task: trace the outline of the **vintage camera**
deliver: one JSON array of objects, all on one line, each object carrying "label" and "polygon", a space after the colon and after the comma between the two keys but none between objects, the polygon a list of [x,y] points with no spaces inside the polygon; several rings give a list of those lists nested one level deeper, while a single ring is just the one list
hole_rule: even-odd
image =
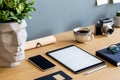
[{"label": "vintage camera", "polygon": [[96,35],[111,35],[114,31],[114,20],[109,18],[101,18],[97,23],[95,26],[96,28]]}]

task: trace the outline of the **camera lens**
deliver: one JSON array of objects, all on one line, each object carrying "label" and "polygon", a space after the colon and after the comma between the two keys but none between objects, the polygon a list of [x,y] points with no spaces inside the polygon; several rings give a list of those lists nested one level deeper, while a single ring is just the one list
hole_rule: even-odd
[{"label": "camera lens", "polygon": [[103,27],[103,33],[106,35],[111,35],[113,33],[113,29],[111,25],[109,24],[105,24]]},{"label": "camera lens", "polygon": [[112,34],[113,33],[113,29],[108,29],[107,32],[107,34]]}]

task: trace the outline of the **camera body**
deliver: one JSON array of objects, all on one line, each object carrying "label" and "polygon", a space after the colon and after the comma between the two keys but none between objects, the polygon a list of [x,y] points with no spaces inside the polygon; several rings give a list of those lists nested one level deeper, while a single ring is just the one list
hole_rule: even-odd
[{"label": "camera body", "polygon": [[96,35],[111,35],[114,31],[114,20],[109,18],[101,18],[97,23],[95,26],[96,28]]}]

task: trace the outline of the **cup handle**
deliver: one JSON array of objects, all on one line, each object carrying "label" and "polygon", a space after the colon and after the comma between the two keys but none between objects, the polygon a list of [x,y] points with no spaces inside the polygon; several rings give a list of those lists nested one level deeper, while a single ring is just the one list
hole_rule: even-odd
[{"label": "cup handle", "polygon": [[93,34],[89,34],[87,40],[86,41],[88,42],[94,39],[94,35]]}]

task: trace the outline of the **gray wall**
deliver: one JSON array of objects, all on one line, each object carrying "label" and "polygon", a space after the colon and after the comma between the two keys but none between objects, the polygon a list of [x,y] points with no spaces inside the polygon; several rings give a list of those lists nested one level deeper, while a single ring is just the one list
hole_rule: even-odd
[{"label": "gray wall", "polygon": [[120,10],[120,3],[114,4],[110,3],[110,4],[100,6],[96,6],[96,1],[94,0],[34,0],[36,1],[34,6],[36,7],[37,11],[34,13],[32,13],[33,17],[32,20],[30,20],[27,19],[28,28],[27,26],[28,38],[28,40],[30,40],[42,37],[47,36],[54,34],[56,34],[70,30],[71,30],[76,27],[82,26],[86,26],[94,24],[101,18],[104,17],[108,17],[113,18],[116,12],[116,11]]}]

